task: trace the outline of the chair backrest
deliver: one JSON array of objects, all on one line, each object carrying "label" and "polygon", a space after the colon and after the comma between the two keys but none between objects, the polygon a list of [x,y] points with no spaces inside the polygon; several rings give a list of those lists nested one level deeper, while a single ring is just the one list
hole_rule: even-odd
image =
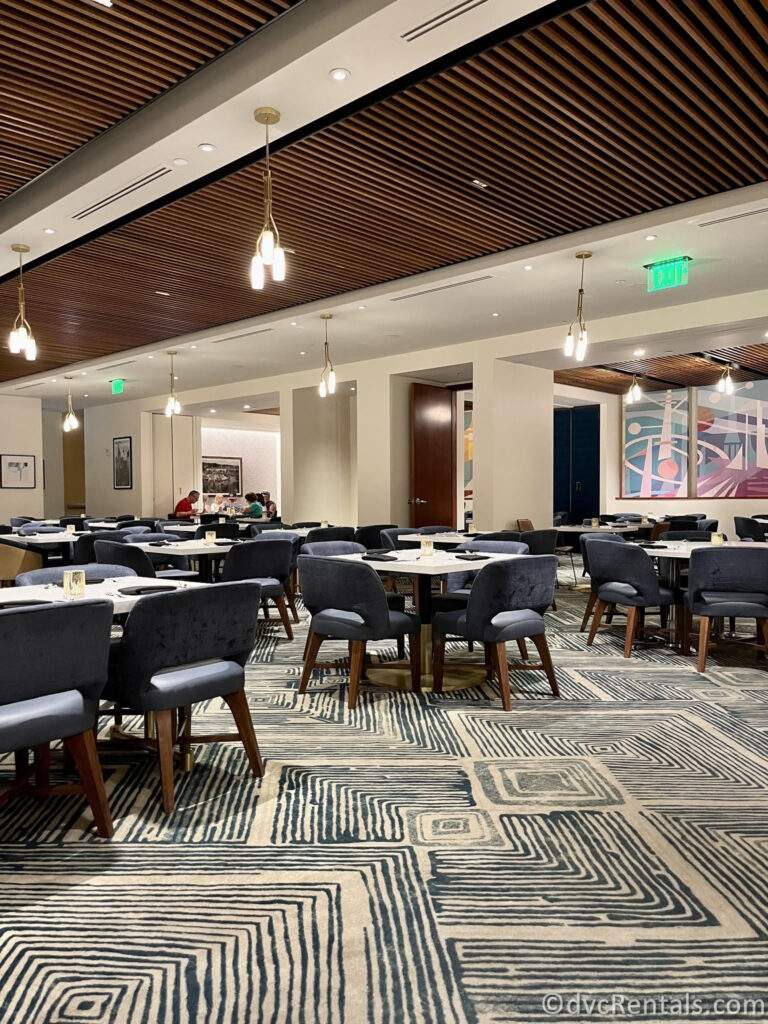
[{"label": "chair backrest", "polygon": [[398,524],[380,524],[376,525],[359,526],[354,533],[354,541],[362,545],[367,549],[382,547],[381,531],[385,529],[396,529]]},{"label": "chair backrest", "polygon": [[321,523],[318,521],[305,521],[301,522],[296,522],[292,525],[296,528],[311,528],[320,527]]},{"label": "chair backrest", "polygon": [[694,602],[699,601],[702,591],[706,591],[768,594],[768,547],[731,547],[713,546],[695,549],[691,552],[688,581],[689,601]]},{"label": "chair backrest", "polygon": [[239,582],[218,584],[161,594],[148,595],[138,601],[130,613],[124,627],[120,653],[120,672],[124,683],[128,682],[142,691],[148,688],[153,675],[160,671],[211,660],[225,660],[244,665],[255,643],[261,588],[257,583]]},{"label": "chair backrest", "polygon": [[121,527],[121,531],[124,536],[135,534],[143,534],[151,532],[150,527],[140,523],[127,523]]},{"label": "chair backrest", "polygon": [[[257,524],[252,524],[250,528],[252,533],[274,530],[291,530],[291,524],[283,522],[277,518],[270,521]],[[301,524],[296,524],[294,525],[298,526]]]},{"label": "chair backrest", "polygon": [[487,532],[482,531],[477,535],[484,540],[494,540],[510,542],[519,542],[522,536],[521,532],[516,530],[501,530],[503,531]]},{"label": "chair backrest", "polygon": [[124,543],[129,544],[142,544],[154,541],[163,541],[167,542],[175,539],[165,532],[136,532],[132,531],[127,533],[124,539]]},{"label": "chair backrest", "polygon": [[405,534],[412,534],[418,531],[413,528],[409,527],[384,529],[381,532],[381,540],[383,548],[394,550],[419,547],[419,542],[402,542],[399,538]]},{"label": "chair backrest", "polygon": [[429,526],[420,527],[416,532],[427,535],[441,533],[451,533],[456,531],[456,527],[448,525],[427,525]]},{"label": "chair backrest", "polygon": [[642,522],[642,516],[638,513],[619,513],[615,515],[615,521],[620,522]]},{"label": "chair backrest", "polygon": [[530,519],[517,519],[517,527],[520,532],[526,532],[534,530],[534,525]]},{"label": "chair backrest", "polygon": [[650,541],[653,542],[657,540],[667,533],[670,528],[670,523],[667,521],[663,522],[657,522],[652,528],[650,536]]},{"label": "chair backrest", "polygon": [[589,546],[589,559],[592,576],[601,585],[605,583],[626,583],[633,587],[649,606],[657,606],[659,599],[659,582],[650,556],[644,549],[629,543],[611,546],[604,543],[600,543]]},{"label": "chair backrest", "polygon": [[113,609],[110,601],[87,601],[60,603],[0,611],[0,645],[6,665],[13,665],[13,685],[0,688],[0,704],[5,705],[76,689],[91,699],[98,699],[106,683]]},{"label": "chair backrest", "polygon": [[69,524],[74,524],[76,532],[83,532],[86,528],[86,519],[80,516],[68,515],[64,515],[59,518],[59,522],[60,526],[64,527]]},{"label": "chair backrest", "polygon": [[591,577],[591,572],[589,554],[589,545],[594,542],[626,543],[625,538],[619,535],[613,534],[581,534],[579,537],[579,542],[584,568]]},{"label": "chair backrest", "polygon": [[521,534],[520,541],[528,545],[530,553],[534,555],[554,554],[557,543],[557,530],[553,529],[526,530]]},{"label": "chair backrest", "polygon": [[223,523],[213,522],[211,523],[201,524],[196,530],[194,534],[194,539],[202,539],[207,532],[215,532],[217,538],[228,539],[238,539],[240,528],[238,522],[227,522]]},{"label": "chair backrest", "polygon": [[674,542],[675,541],[689,541],[701,543],[706,543],[712,539],[712,532],[706,531],[684,529],[686,530],[668,530],[664,535],[664,541]]},{"label": "chair backrest", "polygon": [[376,634],[384,634],[389,623],[389,612],[384,588],[376,572],[366,562],[313,556],[301,554],[298,561],[304,604],[313,615],[328,609],[354,612],[362,617],[366,625]]},{"label": "chair backrest", "polygon": [[557,513],[553,515],[553,519],[552,523],[553,527],[559,527],[567,525],[568,513]]},{"label": "chair backrest", "polygon": [[136,522],[134,516],[130,514],[123,514],[115,517],[116,521],[127,522]]},{"label": "chair backrest", "polygon": [[[469,551],[502,553],[523,555],[529,553],[528,546],[522,542],[489,540],[483,539],[464,542],[457,547],[455,551]],[[446,578],[446,588],[449,593],[466,587],[475,577],[479,569],[468,569],[463,571],[448,574]]]},{"label": "chair backrest", "polygon": [[132,544],[100,540],[95,542],[94,547],[97,562],[113,565],[120,565],[130,568],[139,576],[151,578],[156,576],[154,565],[148,555]]},{"label": "chair backrest", "polygon": [[753,519],[746,517],[734,516],[734,525],[737,536],[741,539],[748,539],[760,542],[766,541],[765,526]]},{"label": "chair backrest", "polygon": [[22,573],[16,577],[16,586],[28,586],[50,584],[50,583],[61,584],[63,579],[63,573],[69,568],[75,568],[85,572],[85,580],[92,580],[131,576],[138,575],[135,571],[123,565],[92,562],[71,567],[61,566],[47,567]]},{"label": "chair backrest", "polygon": [[19,574],[24,572],[39,569],[42,565],[42,557],[39,553],[31,551],[27,548],[7,543],[0,542],[0,581],[9,581],[17,579]]},{"label": "chair backrest", "polygon": [[327,527],[325,528],[312,528],[305,539],[305,543],[311,543],[333,541],[354,541],[354,529],[351,527]]},{"label": "chair backrest", "polygon": [[717,532],[719,523],[718,520],[709,518],[702,518],[697,521],[697,529],[702,532]]},{"label": "chair backrest", "polygon": [[21,527],[30,522],[35,521],[34,517],[16,516],[12,516],[10,519],[10,525],[13,527]]},{"label": "chair backrest", "polygon": [[694,530],[698,529],[699,520],[690,516],[683,516],[677,517],[673,516],[668,520],[669,528],[670,529],[681,531],[682,530]]},{"label": "chair backrest", "polygon": [[45,524],[41,522],[37,522],[33,521],[21,526],[18,531],[19,536],[31,536],[39,534],[54,533],[59,533],[63,532],[63,527],[59,526]]},{"label": "chair backrest", "polygon": [[328,557],[338,555],[358,553],[362,553],[367,550],[363,544],[350,541],[320,541],[322,542],[305,543],[302,548],[302,554],[323,557]]},{"label": "chair backrest", "polygon": [[0,535],[9,535],[13,533],[13,529],[10,525],[4,524],[0,524]]},{"label": "chair backrest", "polygon": [[481,569],[475,578],[468,600],[466,615],[467,628],[470,635],[481,636],[484,629],[501,612],[530,609],[543,613],[553,601],[557,570],[557,557],[553,555],[532,556],[490,563]]},{"label": "chair backrest", "polygon": [[201,513],[199,517],[201,525],[204,525],[210,523],[216,522],[218,517],[218,513]]},{"label": "chair backrest", "polygon": [[289,539],[272,538],[233,546],[226,554],[222,571],[222,581],[230,582],[260,578],[274,578],[284,584],[290,576],[294,545]]}]

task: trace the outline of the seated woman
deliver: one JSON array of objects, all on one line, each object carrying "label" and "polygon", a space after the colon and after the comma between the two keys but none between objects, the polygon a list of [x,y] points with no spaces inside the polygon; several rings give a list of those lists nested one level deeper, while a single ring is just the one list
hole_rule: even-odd
[{"label": "seated woman", "polygon": [[255,518],[261,518],[263,514],[262,495],[250,492],[244,495],[245,500],[248,504],[246,511],[246,514]]}]

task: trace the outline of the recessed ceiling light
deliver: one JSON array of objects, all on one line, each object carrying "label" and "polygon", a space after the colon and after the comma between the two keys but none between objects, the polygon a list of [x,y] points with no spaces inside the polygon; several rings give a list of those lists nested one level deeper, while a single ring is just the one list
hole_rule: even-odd
[{"label": "recessed ceiling light", "polygon": [[351,77],[351,73],[348,69],[342,68],[334,68],[328,73],[332,80],[337,81],[343,81]]},{"label": "recessed ceiling light", "polygon": [[636,356],[643,356],[645,353],[645,349],[641,348],[640,348],[633,350],[633,355]]},{"label": "recessed ceiling light", "polygon": [[85,398],[89,397],[89,396],[86,392],[84,395]]},{"label": "recessed ceiling light", "polygon": [[55,229],[50,228],[46,228],[45,230],[44,228],[44,233],[48,235],[52,235],[52,234],[56,233]]},{"label": "recessed ceiling light", "polygon": [[113,0],[94,0],[94,2],[102,6],[109,8],[113,6]]},{"label": "recessed ceiling light", "polygon": [[57,379],[56,378],[52,378],[51,383],[56,383],[57,381]]},{"label": "recessed ceiling light", "polygon": [[645,236],[645,240],[648,241],[652,241],[656,239],[658,235],[652,234],[650,234]]},{"label": "recessed ceiling light", "polygon": [[87,375],[86,371],[82,371],[81,374],[83,376]]},{"label": "recessed ceiling light", "polygon": [[292,327],[296,327],[297,326],[297,322],[295,321],[291,321],[290,324]]},{"label": "recessed ceiling light", "polygon": [[358,310],[365,310],[366,308],[366,306],[364,305],[360,305],[356,308],[358,308]]},{"label": "recessed ceiling light", "polygon": [[192,349],[197,349],[197,345],[194,345],[194,344],[189,347]]},{"label": "recessed ceiling light", "polygon": [[615,282],[615,284],[620,285],[622,285],[626,283],[626,280],[624,279],[617,279]]},{"label": "recessed ceiling light", "polygon": [[215,408],[212,408],[208,411],[212,414],[214,414],[216,413],[216,409]]},{"label": "recessed ceiling light", "polygon": [[355,392],[356,390],[357,389],[353,386],[351,386],[350,389],[351,392]]},{"label": "recessed ceiling light", "polygon": [[488,184],[479,179],[475,178],[469,182],[474,186],[483,190],[488,188]]},{"label": "recessed ceiling light", "polygon": [[172,161],[174,165],[180,167],[187,166],[189,162],[186,158],[176,158]]},{"label": "recessed ceiling light", "polygon": [[155,290],[155,294],[163,296],[169,296],[170,294],[169,292],[160,290]]},{"label": "recessed ceiling light", "polygon": [[768,338],[768,330],[766,333],[765,331],[764,337],[767,338]]},{"label": "recessed ceiling light", "polygon": [[499,317],[500,314],[498,312],[494,312],[490,315],[492,315],[492,317]]},{"label": "recessed ceiling light", "polygon": [[153,355],[149,355],[148,358],[149,359],[153,359],[154,357]]},{"label": "recessed ceiling light", "polygon": [[178,380],[180,378],[176,375],[174,375],[174,380]]},{"label": "recessed ceiling light", "polygon": [[252,408],[251,407],[250,404],[244,404],[243,408],[244,410],[248,410]]},{"label": "recessed ceiling light", "polygon": [[300,356],[306,356],[306,351],[300,351]]},{"label": "recessed ceiling light", "polygon": [[524,268],[525,271],[530,271],[533,269],[532,265],[525,265]]},{"label": "recessed ceiling light", "polygon": [[198,145],[198,149],[206,153],[214,151],[217,147],[215,145],[208,143],[203,143]]}]

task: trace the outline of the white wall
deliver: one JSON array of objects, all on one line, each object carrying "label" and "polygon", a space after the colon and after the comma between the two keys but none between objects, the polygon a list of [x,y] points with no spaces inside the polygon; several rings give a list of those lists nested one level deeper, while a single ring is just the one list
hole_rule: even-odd
[{"label": "white wall", "polygon": [[43,457],[45,469],[44,512],[45,518],[55,518],[65,515],[64,474],[62,442],[63,436],[62,426],[63,414],[57,411],[42,410],[42,431]]},{"label": "white wall", "polygon": [[[139,403],[133,402],[86,408],[84,412],[83,421],[85,452],[86,505],[90,515],[115,515],[130,513],[138,516],[152,514],[152,469],[151,416],[142,411]],[[113,489],[112,446],[113,437],[132,437],[133,485],[131,489]]]},{"label": "white wall", "polygon": [[267,489],[280,510],[281,500],[279,483],[280,435],[278,431],[254,430],[245,426],[233,428],[208,426],[204,422],[201,433],[202,458],[221,456],[242,459],[242,485],[244,493],[249,491],[260,492]]},{"label": "white wall", "polygon": [[0,522],[7,524],[11,516],[26,515],[43,518],[44,512],[43,473],[43,436],[41,403],[39,399],[16,397],[0,397],[0,455],[33,455],[36,461],[35,489],[20,489],[3,486],[0,490]]},{"label": "white wall", "polygon": [[353,436],[355,393],[350,393],[348,389],[325,399],[320,398],[315,387],[293,391],[293,501],[290,513],[290,521],[327,521],[340,525],[357,525],[357,495],[352,493],[352,465],[356,442]]}]

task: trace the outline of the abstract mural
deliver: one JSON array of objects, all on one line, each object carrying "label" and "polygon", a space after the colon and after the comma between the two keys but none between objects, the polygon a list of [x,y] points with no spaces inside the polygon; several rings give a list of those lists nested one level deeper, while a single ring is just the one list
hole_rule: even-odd
[{"label": "abstract mural", "polygon": [[716,387],[698,388],[697,431],[697,495],[701,497],[752,498],[768,496],[768,448],[766,444],[766,431],[768,427],[768,380],[734,383],[734,394],[721,393]]},{"label": "abstract mural", "polygon": [[624,407],[623,466],[623,497],[688,497],[688,457],[689,435],[688,416],[689,406],[687,388],[644,394],[640,401]]}]

